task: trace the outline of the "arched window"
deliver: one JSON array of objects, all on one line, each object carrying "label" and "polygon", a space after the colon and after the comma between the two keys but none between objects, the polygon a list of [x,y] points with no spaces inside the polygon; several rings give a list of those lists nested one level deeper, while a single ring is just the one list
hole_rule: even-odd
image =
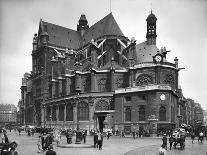
[{"label": "arched window", "polygon": [[159,121],[166,121],[166,108],[163,106],[161,106],[159,110]]},{"label": "arched window", "polygon": [[146,107],[144,106],[140,106],[139,109],[139,121],[145,121],[145,117]]},{"label": "arched window", "polygon": [[48,106],[46,109],[46,120],[48,121],[52,121],[50,120],[51,112],[51,108]]},{"label": "arched window", "polygon": [[151,84],[153,83],[152,77],[150,75],[146,74],[141,74],[143,75],[138,76],[136,80],[137,85],[139,86]]},{"label": "arched window", "polygon": [[56,113],[56,106],[53,106],[52,109],[52,121],[56,121],[57,120]]},{"label": "arched window", "polygon": [[125,120],[126,121],[131,121],[131,106],[128,106],[124,107],[125,118],[124,116]]},{"label": "arched window", "polygon": [[73,121],[73,108],[72,104],[69,104],[69,102],[66,106],[66,121]]},{"label": "arched window", "polygon": [[89,108],[88,103],[84,102],[80,102],[79,104],[78,102],[78,119],[81,121],[89,120]]}]

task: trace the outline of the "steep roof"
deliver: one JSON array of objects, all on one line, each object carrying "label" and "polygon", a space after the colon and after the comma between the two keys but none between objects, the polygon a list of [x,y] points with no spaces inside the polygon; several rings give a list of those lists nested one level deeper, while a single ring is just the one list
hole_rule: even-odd
[{"label": "steep roof", "polygon": [[[149,62],[153,62],[153,56],[155,56],[158,52],[159,50],[156,45],[147,45],[147,44],[146,40],[145,42],[143,42],[139,44],[136,45],[136,53],[137,63]],[[164,57],[163,61],[166,62],[166,60]]]},{"label": "steep roof", "polygon": [[68,47],[74,49],[76,49],[80,47],[81,43],[81,37],[79,33],[77,31],[67,28],[61,26],[46,22],[43,21],[43,25],[46,25],[46,30],[49,36],[49,43],[52,44],[64,47]]},{"label": "steep roof", "polygon": [[111,12],[110,14],[109,14],[99,21],[90,27],[85,33],[83,37],[85,41],[86,42],[92,41],[91,40],[92,38],[95,39],[101,36],[108,35],[113,35],[124,36],[124,35],[119,27],[112,14]]},{"label": "steep roof", "polygon": [[67,48],[77,49],[81,47],[82,45],[86,44],[92,40],[102,36],[109,35],[113,35],[124,36],[124,35],[119,27],[112,14],[113,13],[110,13],[102,19],[93,25],[88,29],[86,31],[82,37],[80,32],[67,28],[57,25],[43,21],[40,21],[40,24],[43,24],[39,27],[45,30],[44,31],[48,33],[49,37],[49,43],[52,44],[63,47],[69,47]]}]

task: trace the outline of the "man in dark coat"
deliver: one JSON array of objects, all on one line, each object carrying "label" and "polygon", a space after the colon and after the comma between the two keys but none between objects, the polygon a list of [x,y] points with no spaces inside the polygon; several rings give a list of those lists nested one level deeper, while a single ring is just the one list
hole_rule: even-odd
[{"label": "man in dark coat", "polygon": [[97,142],[98,144],[98,136],[96,130],[94,133],[94,148],[97,148],[98,147]]},{"label": "man in dark coat", "polygon": [[162,139],[163,143],[164,146],[165,144],[165,148],[167,151],[167,137],[165,133]]},{"label": "man in dark coat", "polygon": [[84,130],[83,136],[84,144],[86,143],[87,130]]},{"label": "man in dark coat", "polygon": [[53,150],[53,146],[51,145],[50,144],[49,149],[46,153],[46,155],[57,155],[55,151]]}]

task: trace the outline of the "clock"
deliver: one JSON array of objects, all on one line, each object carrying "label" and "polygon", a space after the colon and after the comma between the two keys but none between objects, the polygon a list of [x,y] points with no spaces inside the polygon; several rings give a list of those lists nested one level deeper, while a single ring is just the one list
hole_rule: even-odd
[{"label": "clock", "polygon": [[161,94],[160,97],[160,99],[164,101],[166,98],[165,94]]},{"label": "clock", "polygon": [[161,62],[162,58],[161,55],[156,55],[155,58],[156,62]]}]

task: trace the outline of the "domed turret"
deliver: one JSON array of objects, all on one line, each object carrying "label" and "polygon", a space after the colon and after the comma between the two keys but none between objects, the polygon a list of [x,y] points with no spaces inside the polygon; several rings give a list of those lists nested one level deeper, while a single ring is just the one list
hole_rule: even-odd
[{"label": "domed turret", "polygon": [[147,22],[147,35],[146,33],[147,43],[149,45],[156,45],[156,36],[157,38],[156,31],[156,23],[157,19],[156,17],[152,12],[151,10],[151,14],[149,14],[146,20]]}]

